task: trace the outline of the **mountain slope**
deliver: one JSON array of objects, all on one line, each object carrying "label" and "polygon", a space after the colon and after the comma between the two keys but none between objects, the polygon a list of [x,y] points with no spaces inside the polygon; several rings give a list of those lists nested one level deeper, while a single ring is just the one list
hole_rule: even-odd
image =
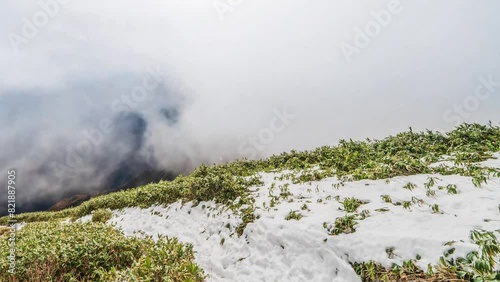
[{"label": "mountain slope", "polygon": [[[312,151],[284,153],[264,160],[252,161],[243,160],[222,165],[200,166],[191,175],[94,198],[76,207],[57,212],[28,213],[17,215],[17,220],[31,226],[30,222],[53,221],[74,226],[106,222],[122,229],[126,236],[145,238],[167,235],[191,244],[194,251],[194,262],[202,268],[208,281],[378,281],[416,281],[421,278],[430,281],[443,281],[447,279],[489,281],[500,278],[497,264],[500,248],[496,236],[499,226],[500,178],[500,128],[492,125],[465,124],[445,135],[435,132],[406,132],[380,140],[342,141],[335,147],[322,147]],[[98,271],[88,271],[84,277],[117,279],[125,274],[131,279],[138,273],[157,275],[173,275],[156,271],[152,265],[166,265],[156,256],[135,258],[115,273],[111,262]],[[184,274],[199,278],[196,265],[190,263]],[[20,264],[26,272],[38,270],[36,264]],[[0,268],[5,269],[7,261],[0,258]],[[1,253],[8,251],[6,243],[0,246]],[[63,262],[54,258],[56,267]],[[3,217],[0,223],[6,223],[8,218]],[[45,247],[36,244],[33,249]]]},{"label": "mountain slope", "polygon": [[[196,260],[214,281],[333,281],[360,281],[349,263],[373,260],[387,267],[410,260],[423,270],[439,264],[439,258],[449,251],[454,250],[448,258],[465,257],[469,252],[477,250],[477,245],[469,241],[469,232],[474,229],[493,231],[500,228],[500,179],[493,179],[480,188],[474,187],[471,177],[431,175],[419,175],[381,180],[367,180],[342,183],[336,178],[294,184],[288,180],[278,180],[284,173],[263,173],[264,186],[249,188],[254,191],[257,220],[247,226],[242,236],[238,238],[235,229],[242,221],[230,211],[211,202],[202,202],[197,205],[176,203],[166,207],[156,206],[147,209],[129,208],[115,212],[111,222],[124,231],[126,235],[143,234],[156,236],[160,234],[178,238],[182,241],[192,243],[196,252]],[[348,234],[331,235],[336,218],[341,218],[347,215],[355,216],[355,232]],[[358,199],[361,204],[354,210],[346,211],[344,203],[355,202],[351,199]],[[480,164],[500,169],[500,160],[494,159]],[[392,202],[387,202],[389,196]]]}]

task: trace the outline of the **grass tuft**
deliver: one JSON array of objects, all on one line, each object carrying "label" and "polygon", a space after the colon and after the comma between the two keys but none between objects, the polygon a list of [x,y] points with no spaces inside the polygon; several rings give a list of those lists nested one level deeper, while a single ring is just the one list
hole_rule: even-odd
[{"label": "grass tuft", "polygon": [[[0,259],[0,281],[125,281],[204,281],[204,272],[195,264],[192,246],[179,243],[176,239],[161,237],[155,242],[150,236],[142,239],[131,237],[126,237],[118,230],[110,226],[97,222],[64,224],[56,222],[46,222],[42,223],[30,223],[16,233],[16,274],[11,276],[8,272],[8,257],[3,255]],[[9,250],[7,236],[1,236],[0,241],[0,254],[7,254]]]},{"label": "grass tuft", "polygon": [[111,219],[113,215],[111,211],[104,209],[97,209],[92,215],[92,222],[98,222],[105,223],[110,219]]}]

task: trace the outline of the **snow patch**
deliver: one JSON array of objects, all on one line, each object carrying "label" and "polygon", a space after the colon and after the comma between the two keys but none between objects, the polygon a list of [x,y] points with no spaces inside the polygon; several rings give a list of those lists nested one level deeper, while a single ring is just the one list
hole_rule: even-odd
[{"label": "snow patch", "polygon": [[[166,235],[194,245],[196,260],[209,276],[207,281],[360,281],[349,263],[373,260],[386,266],[418,257],[417,265],[426,271],[428,264],[436,265],[443,254],[451,248],[455,248],[452,257],[464,256],[477,247],[468,240],[471,229],[497,230],[499,225],[500,184],[497,178],[491,179],[480,188],[474,187],[470,177],[433,175],[420,175],[392,178],[388,183],[384,180],[347,182],[341,187],[336,177],[303,184],[293,184],[288,180],[277,180],[283,173],[261,173],[264,186],[251,188],[256,200],[256,221],[247,226],[242,236],[238,237],[234,229],[243,221],[231,211],[212,202],[205,202],[198,205],[175,203],[166,207],[154,206],[147,209],[129,208],[115,212],[109,223],[114,224],[130,236],[153,235]],[[363,220],[358,219],[355,233],[331,236],[323,225],[333,225],[336,218],[346,215],[341,202],[349,196],[367,202],[358,208],[357,214],[364,210],[369,211],[369,217]],[[302,214],[301,220],[284,220],[291,211]],[[457,185],[458,194],[453,194],[444,189],[449,184]],[[500,168],[500,161],[496,159],[481,164]],[[393,203],[386,203],[380,195],[389,195]],[[402,188],[409,182],[417,186],[412,190]],[[413,203],[409,208],[398,204],[406,201]],[[431,177],[435,183],[432,187],[426,187]],[[428,189],[434,191],[433,195],[428,194]],[[437,204],[438,210],[433,209]]]}]

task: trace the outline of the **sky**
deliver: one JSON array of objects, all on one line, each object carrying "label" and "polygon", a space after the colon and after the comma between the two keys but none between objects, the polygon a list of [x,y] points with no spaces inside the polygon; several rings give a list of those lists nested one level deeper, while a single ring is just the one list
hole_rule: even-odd
[{"label": "sky", "polygon": [[187,173],[201,163],[225,162],[240,158],[259,158],[294,149],[303,150],[337,143],[339,139],[381,138],[408,129],[446,131],[463,122],[500,123],[500,21],[497,15],[500,5],[499,1],[402,1],[206,0],[85,1],[79,0],[26,0],[4,2],[0,15],[0,146],[0,172],[16,168],[20,187],[17,191],[20,205],[28,209],[37,209],[35,202],[56,199],[76,191],[85,192],[111,185],[120,175],[145,169],[163,169],[177,173]]}]

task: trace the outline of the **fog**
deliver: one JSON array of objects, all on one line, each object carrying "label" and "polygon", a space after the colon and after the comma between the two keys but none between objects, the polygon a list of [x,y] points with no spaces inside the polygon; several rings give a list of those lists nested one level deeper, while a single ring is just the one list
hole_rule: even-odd
[{"label": "fog", "polygon": [[446,131],[463,122],[498,123],[500,119],[500,21],[497,14],[500,9],[499,1],[392,1],[214,0],[79,1],[75,0],[43,0],[39,1],[7,1],[0,13],[0,130],[0,172],[16,168],[18,207],[22,210],[42,209],[64,196],[114,187],[128,175],[151,169],[186,174],[201,163],[219,163],[241,158],[260,158],[292,149],[303,150],[337,143],[339,139],[383,138],[411,127],[415,130],[429,129]]}]

